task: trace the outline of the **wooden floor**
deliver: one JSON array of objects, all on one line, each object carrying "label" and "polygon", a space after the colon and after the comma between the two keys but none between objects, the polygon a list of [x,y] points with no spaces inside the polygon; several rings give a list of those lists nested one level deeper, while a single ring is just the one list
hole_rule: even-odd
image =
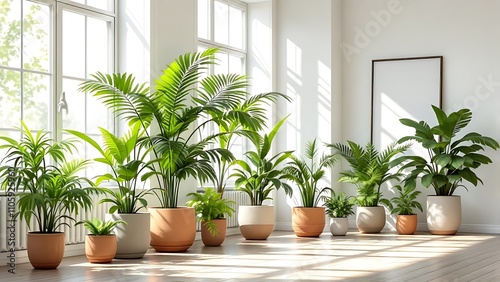
[{"label": "wooden floor", "polygon": [[393,233],[383,233],[375,235],[366,235],[351,231],[344,237],[323,233],[320,238],[298,238],[291,232],[276,232],[266,241],[248,241],[239,236],[229,236],[221,247],[205,247],[198,241],[185,253],[157,253],[150,250],[142,260],[115,260],[110,264],[89,264],[83,256],[64,258],[60,267],[56,270],[33,270],[29,264],[17,264],[16,275],[8,273],[6,267],[0,267],[0,281],[205,281],[333,281],[337,280],[356,281],[500,281],[500,235],[486,235],[462,233],[455,236],[433,236],[426,233],[409,236],[398,236]]}]

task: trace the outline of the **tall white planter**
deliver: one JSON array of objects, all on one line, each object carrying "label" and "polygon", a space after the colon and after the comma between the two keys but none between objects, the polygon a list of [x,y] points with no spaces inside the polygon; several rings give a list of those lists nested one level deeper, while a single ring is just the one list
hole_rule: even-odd
[{"label": "tall white planter", "polygon": [[122,214],[115,214],[106,214],[107,219],[122,220],[128,224],[121,224],[116,227],[114,231],[116,235],[117,247],[115,258],[142,258],[150,247],[150,213]]},{"label": "tall white planter", "polygon": [[380,233],[385,226],[386,218],[385,210],[383,206],[367,207],[359,207],[359,205],[356,209],[356,223],[358,230],[362,233]]},{"label": "tall white planter", "polygon": [[431,234],[440,235],[455,235],[461,224],[461,196],[427,196],[427,225]]},{"label": "tall white planter", "polygon": [[349,223],[348,218],[330,218],[330,230],[332,235],[339,236],[345,236],[348,231],[349,225]]},{"label": "tall white planter", "polygon": [[240,231],[243,237],[250,240],[264,240],[268,238],[272,233],[274,229],[275,221],[274,210],[274,206],[239,206],[238,215],[238,220]]}]

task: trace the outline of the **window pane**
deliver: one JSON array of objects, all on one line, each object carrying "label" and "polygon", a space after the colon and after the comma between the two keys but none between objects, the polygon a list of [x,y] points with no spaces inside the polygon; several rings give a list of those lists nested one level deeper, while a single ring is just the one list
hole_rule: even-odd
[{"label": "window pane", "polygon": [[[87,133],[100,134],[99,126],[108,129],[112,128],[112,120],[110,120],[109,112],[106,106],[102,102],[97,100],[96,98],[92,96],[87,94],[87,107],[86,113],[87,121]],[[86,94],[80,93],[78,94],[82,96],[86,95]]]},{"label": "window pane", "polygon": [[6,66],[20,68],[21,64],[20,55],[21,30],[20,26],[21,12],[21,1],[15,0],[5,1],[3,8],[0,9],[0,66]]},{"label": "window pane", "polygon": [[87,5],[100,9],[113,12],[114,11],[113,2],[112,0],[87,0]]},{"label": "window pane", "polygon": [[243,58],[235,56],[229,55],[229,68],[228,72],[231,73],[243,74],[245,73],[244,68]]},{"label": "window pane", "polygon": [[229,34],[228,33],[229,28],[228,27],[229,22],[228,21],[229,17],[228,12],[229,14],[229,6],[226,4],[218,1],[214,1],[214,40],[219,43],[227,45],[229,43],[228,38]]},{"label": "window pane", "polygon": [[63,13],[63,53],[63,75],[68,76],[81,78],[85,78],[85,46],[86,48],[85,39],[85,16],[65,11]]},{"label": "window pane", "polygon": [[23,94],[23,119],[31,130],[40,130],[44,129],[50,131],[52,130],[49,125],[49,112],[51,99],[50,96],[51,91],[50,86],[51,85],[50,81],[51,77],[49,75],[45,75],[29,73],[24,73]]},{"label": "window pane", "polygon": [[108,37],[109,24],[105,21],[92,18],[88,17],[87,20],[87,61],[88,73],[91,74],[100,71],[106,73],[111,72],[108,68],[110,60],[109,59],[109,51],[111,46],[108,44],[110,41]]},{"label": "window pane", "polygon": [[243,12],[242,10],[231,7],[230,6],[229,13],[229,44],[230,46],[238,48],[243,49],[243,37],[244,33],[243,28]]},{"label": "window pane", "polygon": [[206,39],[210,39],[210,27],[209,6],[209,0],[198,0],[198,37],[201,38]]},{"label": "window pane", "polygon": [[21,96],[20,91],[21,77],[20,72],[2,69],[0,69],[0,103],[1,107],[0,114],[0,128],[9,128],[20,125],[19,121],[21,120]]},{"label": "window pane", "polygon": [[65,98],[67,102],[68,108],[68,114],[64,110],[62,114],[63,125],[63,129],[72,129],[80,131],[85,132],[85,123],[86,111],[85,94],[78,91],[78,85],[82,82],[78,80],[67,79],[63,79],[63,90],[65,93]]},{"label": "window pane", "polygon": [[215,74],[219,74],[228,73],[229,66],[229,62],[228,55],[229,54],[220,52],[216,54],[217,62],[217,63],[214,67],[214,72]]},{"label": "window pane", "polygon": [[49,71],[50,32],[50,8],[45,5],[36,4],[25,0],[23,23],[23,63],[25,69],[47,72]]}]

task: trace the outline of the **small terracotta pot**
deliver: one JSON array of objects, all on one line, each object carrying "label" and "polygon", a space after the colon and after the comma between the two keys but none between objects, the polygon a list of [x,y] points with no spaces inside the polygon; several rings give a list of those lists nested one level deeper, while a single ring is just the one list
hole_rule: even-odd
[{"label": "small terracotta pot", "polygon": [[57,268],[60,264],[64,255],[65,245],[64,234],[63,232],[49,233],[29,232],[27,238],[27,251],[29,260],[32,266],[36,269],[53,269]]},{"label": "small terracotta pot", "polygon": [[410,235],[414,234],[417,228],[417,216],[418,215],[415,214],[411,215],[397,215],[396,222],[396,229],[399,235]]},{"label": "small terracotta pot", "polygon": [[212,221],[216,224],[217,228],[217,233],[214,235],[211,234],[208,229],[204,220],[201,223],[201,234],[202,242],[207,246],[219,246],[224,242],[226,235],[226,233],[227,223],[225,218],[221,219],[213,219]]},{"label": "small terracotta pot", "polygon": [[325,207],[294,207],[292,210],[292,228],[295,233],[297,237],[318,237],[323,231],[325,227]]},{"label": "small terracotta pot", "polygon": [[110,263],[116,255],[117,249],[117,243],[115,234],[105,235],[90,235],[90,234],[86,236],[85,243],[85,253],[87,258],[89,262],[94,263]]},{"label": "small terracotta pot", "polygon": [[196,222],[195,209],[191,207],[178,207],[176,208],[148,208],[151,216],[151,224],[150,229],[151,241],[150,245],[158,252],[182,252],[188,250],[194,242],[196,235]]}]

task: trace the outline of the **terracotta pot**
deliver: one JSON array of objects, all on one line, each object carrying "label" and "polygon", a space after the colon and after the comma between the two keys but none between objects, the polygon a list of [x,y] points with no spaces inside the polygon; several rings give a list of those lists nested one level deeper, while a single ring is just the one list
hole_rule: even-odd
[{"label": "terracotta pot", "polygon": [[430,232],[436,235],[455,235],[461,224],[461,196],[427,196],[427,225]]},{"label": "terracotta pot", "polygon": [[96,236],[98,235],[90,235],[90,234],[86,236],[85,243],[85,253],[87,258],[89,262],[94,263],[108,263],[112,261],[116,254],[117,250],[117,243],[115,234]]},{"label": "terracotta pot", "polygon": [[219,246],[224,242],[226,235],[226,233],[227,223],[225,218],[221,219],[213,219],[212,221],[216,224],[217,228],[217,233],[214,235],[211,234],[205,224],[205,220],[201,222],[201,234],[202,242],[207,246]]},{"label": "terracotta pot", "polygon": [[349,225],[349,223],[348,218],[331,218],[330,221],[330,231],[332,235],[339,236],[345,236],[348,231]]},{"label": "terracotta pot", "polygon": [[61,262],[64,255],[65,245],[64,234],[63,232],[49,233],[29,232],[27,238],[27,251],[29,260],[32,266],[36,269],[54,269],[58,267]]},{"label": "terracotta pot", "polygon": [[325,227],[325,207],[294,207],[292,210],[292,228],[295,233],[297,237],[318,237],[323,231]]},{"label": "terracotta pot", "polygon": [[115,258],[125,259],[142,258],[150,247],[150,213],[120,214],[114,213],[116,214],[107,214],[106,217],[107,220],[111,219],[115,221],[122,220],[128,224],[118,224],[114,230],[116,236],[117,248]]},{"label": "terracotta pot", "polygon": [[379,233],[384,228],[386,220],[386,216],[384,207],[380,206],[372,207],[360,207],[358,206],[356,210],[356,223],[358,230],[362,233],[370,234]]},{"label": "terracotta pot", "polygon": [[266,240],[272,233],[274,229],[275,218],[274,215],[274,206],[238,206],[238,222],[240,231],[243,237],[249,240]]},{"label": "terracotta pot", "polygon": [[151,241],[150,245],[158,252],[182,252],[188,250],[194,242],[196,235],[196,224],[195,209],[191,207],[178,207],[176,208],[149,208],[151,219],[151,225],[150,229]]},{"label": "terracotta pot", "polygon": [[401,235],[410,235],[414,234],[417,228],[417,217],[416,213],[411,215],[397,215],[396,220],[396,229],[398,234]]}]

